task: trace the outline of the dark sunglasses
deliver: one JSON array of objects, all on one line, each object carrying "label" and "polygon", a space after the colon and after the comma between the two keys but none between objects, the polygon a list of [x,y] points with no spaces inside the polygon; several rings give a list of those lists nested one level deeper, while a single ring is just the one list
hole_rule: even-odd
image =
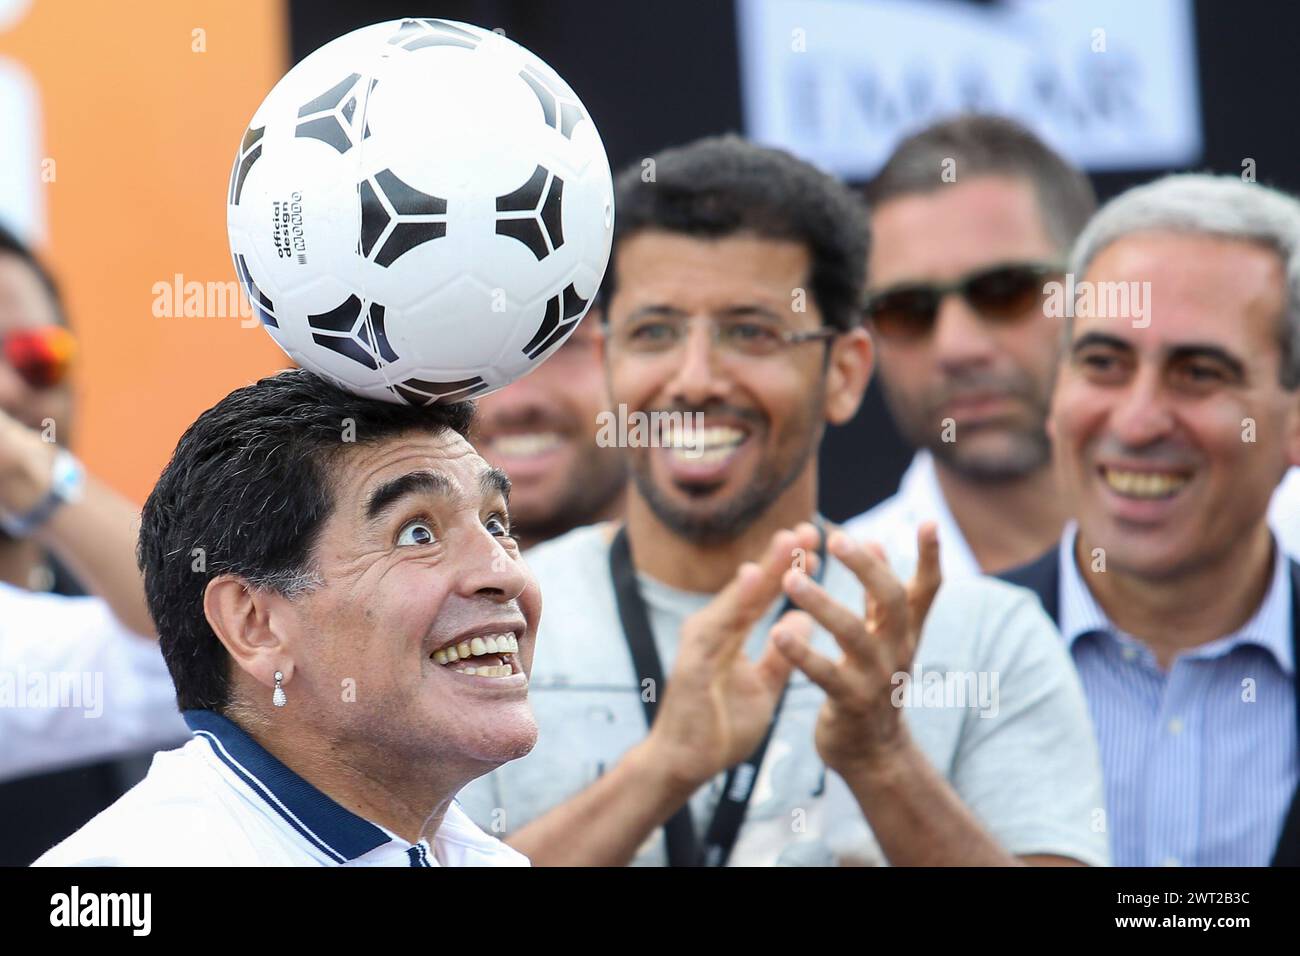
[{"label": "dark sunglasses", "polygon": [[40,390],[53,387],[61,383],[67,377],[75,350],[75,339],[69,331],[59,326],[14,330],[0,337],[0,352],[4,359],[31,388]]},{"label": "dark sunglasses", "polygon": [[1009,322],[1024,318],[1043,298],[1045,280],[1064,271],[1060,265],[1031,262],[1002,264],[976,271],[949,283],[903,283],[868,295],[863,304],[865,317],[882,337],[892,339],[916,339],[929,334],[933,329],[943,298],[951,293],[958,293],[983,319],[994,322]]}]

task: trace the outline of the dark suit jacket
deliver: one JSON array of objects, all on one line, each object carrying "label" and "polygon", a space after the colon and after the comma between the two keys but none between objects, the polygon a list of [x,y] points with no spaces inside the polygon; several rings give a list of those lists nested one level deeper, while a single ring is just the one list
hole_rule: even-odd
[{"label": "dark suit jacket", "polygon": [[[998,575],[1002,579],[1034,591],[1048,614],[1059,627],[1060,619],[1060,577],[1059,546],[1054,545],[1051,550],[1034,561]],[[1298,788],[1289,807],[1272,866],[1300,866],[1300,788]],[[1296,663],[1297,695],[1297,713],[1300,718],[1300,565],[1291,560],[1290,565],[1292,591],[1293,623],[1293,658]]]}]

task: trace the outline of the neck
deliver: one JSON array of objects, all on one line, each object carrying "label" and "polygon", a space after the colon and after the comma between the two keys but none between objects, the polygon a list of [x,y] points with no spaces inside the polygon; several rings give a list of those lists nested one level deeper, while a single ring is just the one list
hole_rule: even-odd
[{"label": "neck", "polygon": [[32,585],[32,574],[44,561],[43,551],[36,542],[28,539],[6,539],[0,542],[0,581],[24,589],[30,589]]},{"label": "neck", "polygon": [[628,493],[626,528],[637,570],[668,586],[704,593],[718,592],[729,581],[743,562],[760,558],[776,532],[813,519],[816,509],[816,465],[811,460],[803,472],[752,525],[733,538],[703,543],[684,538],[661,522],[634,486]]},{"label": "neck", "polygon": [[936,459],[936,476],[946,502],[983,573],[993,574],[1024,564],[1039,556],[1058,541],[1067,516],[1057,489],[1054,472],[1046,465],[1020,478],[992,483],[979,483],[963,477]]},{"label": "neck", "polygon": [[[413,844],[424,837],[431,842],[453,797],[476,774],[450,775],[440,772],[444,762],[430,759],[391,759],[391,755],[374,746],[323,739],[316,730],[320,723],[310,720],[285,721],[283,713],[249,715],[247,720],[242,712],[237,721],[260,745],[290,769],[341,806]],[[409,771],[402,781],[391,780],[394,765]]]},{"label": "neck", "polygon": [[1266,523],[1261,522],[1257,529],[1215,555],[1214,562],[1154,580],[1111,567],[1105,574],[1089,572],[1094,545],[1086,540],[1082,530],[1076,538],[1074,558],[1093,596],[1116,628],[1137,637],[1153,651],[1160,666],[1167,669],[1179,652],[1233,633],[1254,615],[1267,594],[1274,568],[1274,544]]}]

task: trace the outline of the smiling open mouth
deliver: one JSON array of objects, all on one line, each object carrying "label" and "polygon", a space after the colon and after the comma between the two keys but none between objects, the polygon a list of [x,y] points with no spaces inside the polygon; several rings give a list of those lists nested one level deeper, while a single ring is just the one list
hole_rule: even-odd
[{"label": "smiling open mouth", "polygon": [[475,638],[436,650],[429,656],[432,660],[456,672],[472,676],[489,677],[508,677],[520,671],[516,655],[519,649],[518,641],[514,634],[508,633]]},{"label": "smiling open mouth", "polygon": [[1100,470],[1105,481],[1112,490],[1125,497],[1141,499],[1155,499],[1172,497],[1190,481],[1190,475],[1176,472],[1151,472],[1126,470],[1103,466]]},{"label": "smiling open mouth", "polygon": [[698,464],[716,463],[726,459],[751,436],[747,430],[726,426],[711,426],[697,429],[665,429],[660,441],[663,447],[671,449],[674,455],[682,460]]},{"label": "smiling open mouth", "polygon": [[531,457],[543,455],[563,446],[565,442],[563,436],[555,432],[538,432],[536,433],[519,433],[498,435],[489,442],[489,446],[494,453],[504,457]]}]

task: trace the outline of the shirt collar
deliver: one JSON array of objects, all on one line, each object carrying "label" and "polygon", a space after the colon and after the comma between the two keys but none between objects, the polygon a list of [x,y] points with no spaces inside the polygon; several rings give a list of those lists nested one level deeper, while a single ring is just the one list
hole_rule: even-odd
[{"label": "shirt collar", "polygon": [[[1263,601],[1249,620],[1235,632],[1202,645],[1189,653],[1199,657],[1219,656],[1242,644],[1252,644],[1268,650],[1285,674],[1293,675],[1296,667],[1292,640],[1294,607],[1289,560],[1275,541],[1272,577]],[[1059,628],[1069,648],[1084,634],[1102,632],[1115,636],[1122,633],[1109,619],[1090,591],[1075,561],[1074,551],[1078,528],[1074,521],[1067,524],[1059,545],[1060,585],[1060,601]]]},{"label": "shirt collar", "polygon": [[900,481],[898,497],[906,513],[905,523],[911,528],[914,542],[916,526],[922,522],[932,520],[936,523],[940,546],[941,570],[945,578],[966,577],[982,573],[978,562],[948,505],[938,480],[935,462],[932,453],[923,449],[916,453]]},{"label": "shirt collar", "polygon": [[393,838],[387,831],[344,808],[285,766],[232,721],[212,711],[197,709],[182,712],[184,719],[196,736],[207,740],[216,756],[302,838],[339,863],[348,862],[390,842]]}]

